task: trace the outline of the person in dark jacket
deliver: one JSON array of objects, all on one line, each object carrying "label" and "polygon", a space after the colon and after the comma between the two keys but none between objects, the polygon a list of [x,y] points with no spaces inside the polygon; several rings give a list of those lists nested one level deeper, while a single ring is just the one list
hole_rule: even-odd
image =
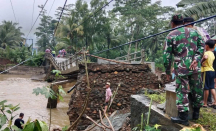
[{"label": "person in dark jacket", "polygon": [[24,119],[23,121],[24,114],[22,113],[20,113],[19,118],[16,119],[14,123],[14,125],[21,129],[23,129]]}]

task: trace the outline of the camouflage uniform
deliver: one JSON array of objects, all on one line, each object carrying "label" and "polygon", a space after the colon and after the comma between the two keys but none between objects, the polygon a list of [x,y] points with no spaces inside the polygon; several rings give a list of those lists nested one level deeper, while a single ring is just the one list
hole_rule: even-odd
[{"label": "camouflage uniform", "polygon": [[[176,77],[176,90],[177,98],[176,102],[177,106],[179,112],[185,112],[189,110],[188,89],[188,83],[190,87],[190,91],[192,95],[193,105],[196,109],[202,106],[202,95],[203,93],[201,79],[201,75],[200,71],[201,67],[201,59],[203,55],[204,49],[204,42],[201,37],[195,30],[190,28],[183,27],[169,33],[165,40],[164,51],[163,60],[164,58],[164,65],[166,70],[166,74],[171,75],[172,55],[174,55],[174,70]],[[195,70],[190,70],[189,68],[193,60],[196,60],[198,63],[198,68]],[[181,15],[175,15],[173,19],[181,19]]]}]

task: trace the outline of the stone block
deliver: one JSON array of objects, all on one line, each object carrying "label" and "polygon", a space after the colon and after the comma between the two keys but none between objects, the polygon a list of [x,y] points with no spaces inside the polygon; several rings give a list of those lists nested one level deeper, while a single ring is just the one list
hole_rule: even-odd
[{"label": "stone block", "polygon": [[[137,125],[141,123],[141,115],[143,112],[144,120],[148,120],[147,119],[150,103],[150,99],[143,95],[131,95],[131,129],[132,129],[137,126]],[[181,127],[183,126],[176,124],[172,123],[169,117],[163,113],[163,111],[157,108],[156,105],[152,105],[151,108],[149,124],[152,125],[158,124],[162,126],[158,128],[160,128],[163,131],[178,131],[183,128]]]},{"label": "stone block", "polygon": [[[174,82],[169,83],[171,84],[167,84],[165,85],[166,89],[165,87],[166,94],[166,98],[165,113],[171,117],[171,116],[174,117],[178,116],[178,112],[176,104],[176,95],[175,91],[176,87],[176,83]],[[193,109],[192,106],[191,95],[188,95],[189,99],[189,120],[193,119],[192,118]]]}]

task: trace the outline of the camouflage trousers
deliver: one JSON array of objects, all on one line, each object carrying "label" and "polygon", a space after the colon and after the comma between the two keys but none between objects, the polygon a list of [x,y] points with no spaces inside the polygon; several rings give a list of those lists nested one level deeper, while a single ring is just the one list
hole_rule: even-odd
[{"label": "camouflage trousers", "polygon": [[[192,103],[193,107],[198,108],[202,107],[203,101],[203,89],[202,84],[201,73],[197,73],[195,74],[184,76],[177,76],[176,79],[176,91],[177,97],[176,104],[179,112],[182,112],[189,111],[189,103],[188,94],[190,91],[192,98]],[[189,84],[189,88],[188,86]]]}]

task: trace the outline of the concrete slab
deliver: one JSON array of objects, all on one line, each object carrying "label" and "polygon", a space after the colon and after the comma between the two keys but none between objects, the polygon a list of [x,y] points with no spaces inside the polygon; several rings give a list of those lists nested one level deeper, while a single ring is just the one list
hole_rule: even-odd
[{"label": "concrete slab", "polygon": [[[148,120],[147,119],[150,103],[150,99],[143,95],[131,95],[131,128],[132,130],[134,126],[135,128],[139,123],[140,125],[141,119],[141,115],[143,112],[144,116],[144,120]],[[163,113],[163,111],[157,108],[156,105],[152,105],[151,108],[149,124],[152,125],[158,124],[162,126],[158,128],[160,128],[163,131],[178,131],[183,128],[183,126],[176,124],[172,123],[169,117]]]}]

